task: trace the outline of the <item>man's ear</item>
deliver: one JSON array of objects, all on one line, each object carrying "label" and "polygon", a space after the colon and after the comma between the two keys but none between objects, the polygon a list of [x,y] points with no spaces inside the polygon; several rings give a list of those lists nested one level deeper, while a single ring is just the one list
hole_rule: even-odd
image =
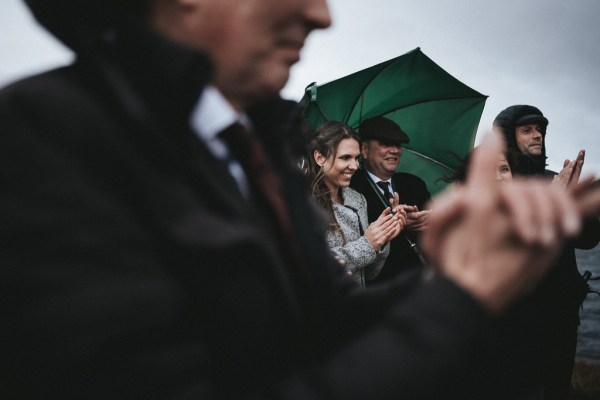
[{"label": "man's ear", "polygon": [[361,145],[361,152],[362,158],[363,160],[368,158],[368,146],[367,142],[362,142]]}]

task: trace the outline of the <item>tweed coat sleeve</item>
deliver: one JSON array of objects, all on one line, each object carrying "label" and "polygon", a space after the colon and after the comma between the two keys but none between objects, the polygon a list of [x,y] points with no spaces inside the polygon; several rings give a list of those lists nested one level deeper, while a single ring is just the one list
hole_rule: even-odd
[{"label": "tweed coat sleeve", "polygon": [[327,242],[334,255],[344,261],[347,270],[352,273],[353,278],[364,286],[364,281],[372,279],[379,273],[389,252],[389,244],[385,245],[381,252],[376,252],[370,242],[363,234],[368,227],[367,207],[365,197],[349,187],[343,189],[344,204],[334,204],[334,213],[339,226],[339,230],[330,230],[327,234]]}]

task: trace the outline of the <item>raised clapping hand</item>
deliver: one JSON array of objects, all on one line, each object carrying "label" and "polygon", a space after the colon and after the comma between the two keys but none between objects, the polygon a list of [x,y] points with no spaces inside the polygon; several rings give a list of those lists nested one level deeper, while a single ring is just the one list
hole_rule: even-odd
[{"label": "raised clapping hand", "polygon": [[421,210],[420,212],[417,206],[413,206],[403,205],[407,215],[407,219],[406,230],[415,232],[418,231],[423,231],[427,226],[429,219],[430,210]]},{"label": "raised clapping hand", "polygon": [[504,150],[498,135],[488,135],[478,152],[474,153],[466,184],[439,197],[433,205],[428,226],[421,238],[421,248],[428,261],[441,272],[475,297],[491,312],[499,312],[509,304],[529,291],[540,281],[560,251],[566,239],[575,235],[580,228],[582,216],[596,212],[600,207],[600,190],[590,188],[591,179],[574,185],[568,190],[559,185],[549,185],[543,181],[534,179],[522,180],[516,179],[501,186],[495,182],[496,155]]},{"label": "raised clapping hand", "polygon": [[403,210],[406,216],[406,223],[404,227],[407,231],[422,231],[427,227],[428,219],[430,211],[428,210],[419,211],[418,207],[413,205],[413,206],[403,204],[399,204],[399,196],[397,192],[394,192],[394,198],[389,199],[392,210]]},{"label": "raised clapping hand", "polygon": [[377,220],[372,222],[364,234],[376,251],[380,251],[386,243],[396,237],[402,230],[406,224],[406,214],[402,209],[398,208],[393,211],[389,206],[381,214]]},{"label": "raised clapping hand", "polygon": [[585,150],[581,149],[578,154],[575,160],[571,161],[568,159],[565,160],[563,164],[563,168],[558,174],[554,176],[553,180],[553,184],[557,184],[564,187],[568,187],[578,184],[584,162],[585,154]]}]

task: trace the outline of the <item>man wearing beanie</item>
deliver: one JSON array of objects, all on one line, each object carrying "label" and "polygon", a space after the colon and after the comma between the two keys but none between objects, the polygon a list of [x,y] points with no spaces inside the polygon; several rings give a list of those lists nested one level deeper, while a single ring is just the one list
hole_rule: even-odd
[{"label": "man wearing beanie", "polygon": [[[506,353],[516,355],[512,362],[521,364],[512,369],[516,375],[521,373],[525,376],[516,377],[515,382],[527,383],[532,389],[543,392],[543,399],[565,399],[569,398],[570,382],[575,354],[579,321],[579,309],[587,293],[587,286],[578,270],[574,249],[592,249],[600,240],[600,221],[594,217],[587,220],[581,235],[575,242],[567,245],[546,279],[527,301],[519,306],[518,318],[512,318],[506,322],[506,335],[513,338],[510,351]],[[500,112],[494,122],[494,132],[503,136],[506,144],[513,176],[547,176],[555,184],[567,186],[578,181],[583,163],[583,149],[574,161],[566,160],[563,169],[559,174],[546,169],[546,149],[545,145],[548,120],[538,108],[528,105],[514,105]]]},{"label": "man wearing beanie", "polygon": [[361,153],[363,158],[362,168],[357,171],[351,180],[351,187],[364,195],[367,201],[369,222],[375,221],[384,209],[389,206],[389,199],[396,191],[399,196],[399,203],[406,205],[405,210],[407,214],[407,225],[403,232],[391,241],[390,253],[380,273],[372,282],[377,283],[391,280],[400,274],[415,270],[422,265],[417,253],[418,249],[414,246],[419,232],[425,228],[429,211],[423,209],[430,198],[430,194],[423,180],[416,176],[408,173],[396,172],[402,153],[402,145],[408,143],[410,139],[398,124],[384,117],[378,116],[363,121],[359,127],[362,143]]}]

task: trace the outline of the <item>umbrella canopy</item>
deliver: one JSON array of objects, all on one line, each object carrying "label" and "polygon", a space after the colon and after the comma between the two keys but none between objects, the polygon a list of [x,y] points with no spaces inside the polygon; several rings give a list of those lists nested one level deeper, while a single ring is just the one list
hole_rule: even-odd
[{"label": "umbrella canopy", "polygon": [[306,105],[305,118],[312,129],[327,121],[341,121],[357,129],[362,120],[381,115],[398,123],[410,138],[410,143],[405,145],[398,171],[408,172],[418,176],[424,180],[433,195],[439,192],[448,184],[440,178],[451,176],[463,157],[472,149],[477,129],[487,96],[473,90],[450,75],[417,48],[411,52],[320,86],[314,83],[308,86],[302,101]]}]

